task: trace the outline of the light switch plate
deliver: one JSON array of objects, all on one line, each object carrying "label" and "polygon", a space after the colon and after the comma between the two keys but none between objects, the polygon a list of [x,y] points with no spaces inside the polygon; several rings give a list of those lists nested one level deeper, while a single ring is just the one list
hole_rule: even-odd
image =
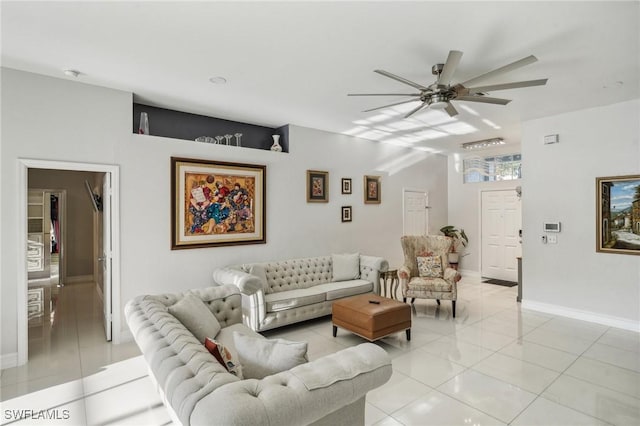
[{"label": "light switch plate", "polygon": [[550,244],[557,244],[557,235],[553,234],[551,234],[547,236],[548,242]]}]

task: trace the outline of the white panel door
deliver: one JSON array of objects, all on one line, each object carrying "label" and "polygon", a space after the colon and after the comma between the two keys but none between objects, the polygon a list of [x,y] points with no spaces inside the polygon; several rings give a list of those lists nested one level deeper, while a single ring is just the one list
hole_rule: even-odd
[{"label": "white panel door", "polygon": [[403,198],[403,235],[424,235],[428,233],[428,196],[427,192],[418,190],[406,190],[405,188]]},{"label": "white panel door", "polygon": [[482,275],[484,277],[513,281],[517,281],[517,258],[520,254],[519,231],[521,227],[521,205],[514,190],[506,190],[504,191],[488,191],[482,192]]}]

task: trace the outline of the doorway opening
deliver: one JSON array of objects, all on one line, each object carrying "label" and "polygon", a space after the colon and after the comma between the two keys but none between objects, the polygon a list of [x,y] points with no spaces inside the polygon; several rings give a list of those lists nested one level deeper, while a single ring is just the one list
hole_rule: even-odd
[{"label": "doorway opening", "polygon": [[[18,251],[25,267],[19,269],[18,284],[18,366],[28,362],[30,338],[38,337],[46,322],[54,324],[57,296],[64,291],[65,286],[82,283],[97,295],[96,299],[102,306],[102,319],[105,341],[120,342],[120,332],[112,334],[112,330],[120,331],[119,276],[119,240],[118,236],[119,220],[118,196],[119,192],[119,171],[118,166],[19,159],[19,186],[22,190],[19,194],[19,233],[25,237],[19,239]],[[85,181],[89,182],[92,189],[92,197],[87,192]],[[97,209],[96,199],[100,199],[100,210]]]}]

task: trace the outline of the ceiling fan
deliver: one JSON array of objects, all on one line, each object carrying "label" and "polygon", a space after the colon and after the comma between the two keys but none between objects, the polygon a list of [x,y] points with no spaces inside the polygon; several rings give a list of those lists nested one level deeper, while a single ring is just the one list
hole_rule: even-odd
[{"label": "ceiling fan", "polygon": [[452,85],[451,81],[463,54],[459,51],[451,50],[444,64],[437,64],[432,67],[432,74],[437,76],[435,83],[425,86],[383,70],[375,70],[374,72],[418,89],[419,93],[380,93],[348,94],[348,96],[409,96],[411,99],[362,111],[368,112],[403,104],[413,102],[422,102],[418,106],[406,114],[405,119],[426,108],[443,109],[452,117],[459,114],[450,101],[465,101],[504,105],[508,104],[511,100],[486,96],[486,92],[545,85],[548,79],[543,79],[479,86],[474,85],[498,75],[503,74],[536,62],[537,58],[532,55],[473,78],[464,82]]}]

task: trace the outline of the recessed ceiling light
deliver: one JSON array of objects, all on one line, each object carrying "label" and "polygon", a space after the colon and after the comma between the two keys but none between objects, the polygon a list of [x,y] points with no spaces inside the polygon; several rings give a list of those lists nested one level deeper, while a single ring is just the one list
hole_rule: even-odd
[{"label": "recessed ceiling light", "polygon": [[209,81],[214,84],[226,84],[227,80],[223,77],[219,76],[215,77],[213,77],[209,78]]},{"label": "recessed ceiling light", "polygon": [[70,77],[72,77],[76,78],[81,74],[79,71],[71,69],[65,69],[67,70],[63,70],[64,74]]}]

